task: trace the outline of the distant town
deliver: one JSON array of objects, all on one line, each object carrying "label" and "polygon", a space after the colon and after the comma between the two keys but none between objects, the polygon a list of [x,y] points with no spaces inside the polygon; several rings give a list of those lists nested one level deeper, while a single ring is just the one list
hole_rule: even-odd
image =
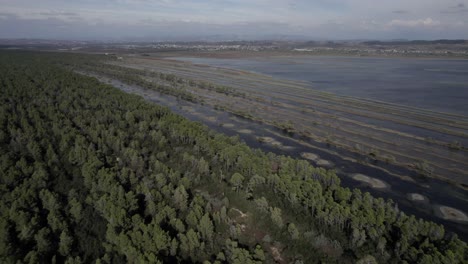
[{"label": "distant town", "polygon": [[145,53],[168,52],[181,52],[185,51],[194,52],[212,52],[235,51],[258,52],[268,51],[315,55],[326,54],[346,55],[355,56],[411,56],[458,57],[463,58],[468,57],[468,40],[462,40],[408,41],[406,40],[384,41],[236,41],[214,42],[106,42],[80,41],[40,40],[16,39],[12,40],[0,39],[0,48],[7,49],[51,50],[67,52],[116,53],[141,53],[143,56]]}]

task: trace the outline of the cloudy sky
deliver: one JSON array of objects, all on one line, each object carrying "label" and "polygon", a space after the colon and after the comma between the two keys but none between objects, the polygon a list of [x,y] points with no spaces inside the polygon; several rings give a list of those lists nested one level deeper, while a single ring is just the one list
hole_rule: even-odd
[{"label": "cloudy sky", "polygon": [[0,38],[28,38],[101,40],[139,38],[158,40],[177,38],[218,35],[260,39],[271,36],[298,36],[314,39],[420,39],[461,38],[468,39],[468,0],[194,0],[190,1],[186,0],[0,0]]}]

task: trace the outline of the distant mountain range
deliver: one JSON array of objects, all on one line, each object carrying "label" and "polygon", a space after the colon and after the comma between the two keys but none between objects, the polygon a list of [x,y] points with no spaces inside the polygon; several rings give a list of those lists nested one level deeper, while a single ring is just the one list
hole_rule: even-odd
[{"label": "distant mountain range", "polygon": [[258,39],[253,36],[229,35],[211,35],[207,36],[196,36],[180,38],[181,37],[166,37],[152,38],[148,37],[140,38],[127,38],[111,40],[65,40],[43,39],[0,39],[0,45],[29,46],[45,45],[58,46],[88,45],[101,44],[148,43],[175,43],[198,44],[204,44],[208,43],[215,44],[230,43],[245,44],[247,43],[259,45],[268,45],[273,43],[278,44],[292,43],[302,45],[340,45],[353,44],[376,45],[431,45],[440,44],[447,45],[468,44],[468,40],[459,39],[421,40],[406,40],[402,39],[392,40],[331,40],[319,39],[311,40],[303,36],[287,35],[276,35],[266,36],[262,39]]}]

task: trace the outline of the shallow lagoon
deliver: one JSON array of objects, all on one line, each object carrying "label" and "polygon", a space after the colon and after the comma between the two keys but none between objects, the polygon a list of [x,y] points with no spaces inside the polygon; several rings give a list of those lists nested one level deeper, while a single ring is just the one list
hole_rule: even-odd
[{"label": "shallow lagoon", "polygon": [[283,79],[297,80],[306,82],[312,88],[341,95],[357,97],[422,108],[430,110],[464,115],[468,115],[468,60],[436,59],[404,58],[338,57],[334,56],[289,56],[285,57],[252,58],[244,59],[226,59],[177,57],[176,59],[219,67],[232,68],[260,73]]}]

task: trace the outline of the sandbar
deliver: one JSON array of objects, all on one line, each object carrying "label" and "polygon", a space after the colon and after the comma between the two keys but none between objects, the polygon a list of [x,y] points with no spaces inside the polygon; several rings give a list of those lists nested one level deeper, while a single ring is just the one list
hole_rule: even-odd
[{"label": "sandbar", "polygon": [[384,189],[389,187],[389,184],[381,180],[370,177],[366,175],[360,174],[353,174],[352,177],[355,180],[366,183],[372,187],[373,188],[380,189]]},{"label": "sandbar", "polygon": [[221,125],[222,127],[231,128],[235,127],[235,125],[231,123],[226,123]]},{"label": "sandbar", "polygon": [[271,137],[257,137],[257,140],[260,142],[266,143],[270,145],[278,147],[283,145],[282,144],[282,143]]},{"label": "sandbar", "polygon": [[428,200],[428,198],[421,194],[417,193],[409,193],[407,196],[409,200],[416,202],[427,202]]},{"label": "sandbar", "polygon": [[315,154],[307,152],[303,152],[300,154],[302,158],[310,160],[315,161],[319,159],[319,156]]},{"label": "sandbar", "polygon": [[468,223],[468,216],[462,211],[458,209],[452,207],[440,205],[436,205],[435,207],[436,213],[439,217],[443,218],[443,219],[457,222],[461,222]]},{"label": "sandbar", "polygon": [[332,167],[333,165],[333,163],[327,160],[321,159],[320,159],[316,161],[317,166],[326,167]]},{"label": "sandbar", "polygon": [[292,146],[286,146],[284,145],[279,148],[286,151],[294,150],[296,148]]},{"label": "sandbar", "polygon": [[278,141],[275,140],[275,141],[270,142],[269,144],[273,145],[271,146],[282,147],[282,143]]},{"label": "sandbar", "polygon": [[238,133],[247,134],[251,134],[254,132],[252,130],[248,129],[241,129],[237,131]]}]

